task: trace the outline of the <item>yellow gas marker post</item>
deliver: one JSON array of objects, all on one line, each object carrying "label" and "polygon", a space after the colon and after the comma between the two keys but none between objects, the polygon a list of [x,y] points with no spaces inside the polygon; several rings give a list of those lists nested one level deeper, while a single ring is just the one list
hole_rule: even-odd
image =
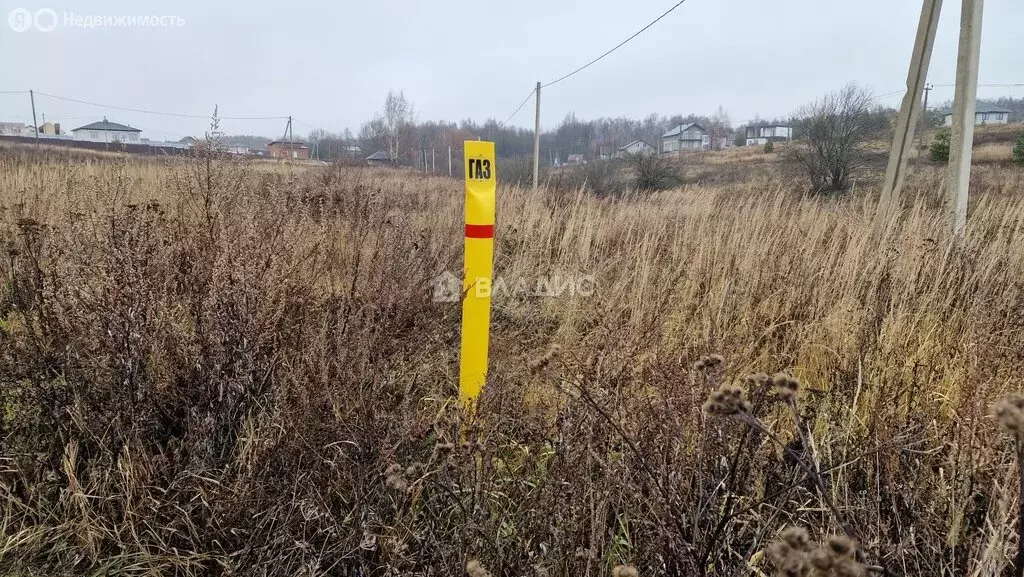
[{"label": "yellow gas marker post", "polygon": [[493,244],[495,217],[496,167],[493,142],[464,141],[466,198],[465,211],[465,273],[463,285],[463,298],[460,367],[460,404],[471,412],[486,380],[487,367],[493,262]]}]

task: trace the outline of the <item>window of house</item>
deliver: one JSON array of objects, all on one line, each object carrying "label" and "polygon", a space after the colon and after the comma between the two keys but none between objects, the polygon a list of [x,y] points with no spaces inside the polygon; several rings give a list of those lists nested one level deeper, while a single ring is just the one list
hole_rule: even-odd
[{"label": "window of house", "polygon": [[99,137],[99,135],[97,131],[90,131],[90,138],[94,139],[98,139]]}]

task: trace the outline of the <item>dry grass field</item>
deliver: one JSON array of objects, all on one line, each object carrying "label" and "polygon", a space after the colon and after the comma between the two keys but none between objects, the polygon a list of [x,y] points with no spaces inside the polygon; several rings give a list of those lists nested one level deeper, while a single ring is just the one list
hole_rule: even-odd
[{"label": "dry grass field", "polygon": [[[452,399],[457,392],[460,306],[431,299],[431,281],[442,271],[461,272],[462,183],[444,178],[367,169],[234,164],[200,158],[180,160],[77,156],[6,148],[0,159],[0,575],[461,575],[527,576],[602,576],[631,565],[642,575],[769,575],[787,527],[804,527],[815,544],[845,533],[861,545],[855,562],[814,574],[991,575],[1007,572],[1015,550],[1019,482],[1013,444],[990,415],[993,402],[1022,388],[1024,364],[1024,169],[994,164],[977,167],[968,229],[959,244],[945,237],[938,168],[922,165],[908,179],[902,211],[881,230],[872,226],[876,191],[865,185],[846,197],[813,198],[756,158],[744,175],[659,193],[602,199],[577,191],[500,187],[494,274],[511,282],[553,278],[592,278],[592,294],[504,294],[494,298],[489,383],[475,421],[464,424]],[[738,165],[714,156],[707,170]]]}]

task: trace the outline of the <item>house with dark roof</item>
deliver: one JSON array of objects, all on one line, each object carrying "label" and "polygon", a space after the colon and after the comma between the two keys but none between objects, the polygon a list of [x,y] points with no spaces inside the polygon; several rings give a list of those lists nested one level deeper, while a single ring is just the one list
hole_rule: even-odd
[{"label": "house with dark roof", "polygon": [[[1010,110],[1001,108],[985,107],[977,107],[975,114],[975,125],[1001,124],[1005,124],[1009,123]],[[947,111],[944,117],[944,122],[946,126],[952,126],[953,115],[952,111]]]},{"label": "house with dark roof", "polygon": [[387,152],[381,151],[377,151],[370,155],[365,159],[369,166],[375,166],[388,165],[392,164],[391,160]]},{"label": "house with dark roof", "polygon": [[698,124],[694,123],[688,124],[680,124],[662,135],[662,153],[678,153],[682,151],[698,151],[710,148],[710,137],[705,129]]},{"label": "house with dark roof", "polygon": [[102,121],[84,125],[71,131],[76,141],[100,142],[109,143],[139,143],[141,130],[136,128],[110,121],[105,116]]}]

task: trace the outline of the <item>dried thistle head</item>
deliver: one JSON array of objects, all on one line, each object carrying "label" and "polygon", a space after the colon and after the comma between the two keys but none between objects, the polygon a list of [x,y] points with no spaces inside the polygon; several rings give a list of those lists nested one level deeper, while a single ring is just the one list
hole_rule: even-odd
[{"label": "dried thistle head", "polygon": [[862,577],[868,572],[862,564],[851,558],[844,558],[839,560],[833,565],[831,574],[837,577]]},{"label": "dried thistle head", "polygon": [[804,528],[796,526],[791,526],[784,530],[780,536],[783,541],[792,548],[798,550],[805,551],[809,548],[810,542],[810,538],[808,533]]},{"label": "dried thistle head", "polygon": [[710,394],[707,400],[703,405],[703,410],[706,414],[714,416],[727,416],[736,414],[742,412],[749,412],[751,409],[751,405],[745,398],[745,392],[743,388],[737,385],[724,384]]},{"label": "dried thistle head", "polygon": [[408,485],[402,466],[396,463],[394,463],[388,467],[385,474],[385,482],[388,487],[399,492],[404,492],[408,489]]},{"label": "dried thistle head", "polygon": [[796,400],[795,399],[800,387],[799,381],[795,378],[785,373],[777,373],[772,378],[772,383],[778,390],[781,396],[788,401]]},{"label": "dried thistle head", "polygon": [[469,577],[491,577],[490,573],[483,566],[480,561],[474,559],[469,561],[466,566],[466,571]]},{"label": "dried thistle head", "polygon": [[715,368],[724,362],[724,356],[717,354],[713,354],[709,355],[702,355],[694,365],[695,370],[703,370]]},{"label": "dried thistle head", "polygon": [[547,352],[542,356],[532,360],[529,364],[529,369],[531,373],[535,373],[546,367],[555,359],[560,357],[562,350],[561,345],[556,343],[551,345]]},{"label": "dried thistle head", "polygon": [[758,373],[749,375],[744,379],[749,385],[754,386],[759,386],[769,382],[770,378],[769,376],[763,373]]},{"label": "dried thistle head", "polygon": [[993,409],[993,413],[1003,428],[1007,431],[1018,435],[1024,433],[1024,395],[1015,394],[1006,397],[996,403]]},{"label": "dried thistle head", "polygon": [[834,562],[833,556],[825,549],[820,548],[810,553],[809,560],[812,566],[820,572],[824,573],[832,569]]},{"label": "dried thistle head", "polygon": [[829,538],[827,544],[828,550],[832,553],[835,558],[853,558],[856,551],[856,543],[851,539],[845,536],[840,535],[836,535]]},{"label": "dried thistle head", "polygon": [[775,575],[787,577],[805,577],[810,574],[811,566],[806,552],[794,548],[784,541],[778,541],[770,544],[765,551],[769,560],[776,568]]},{"label": "dried thistle head", "polygon": [[632,566],[626,565],[618,565],[613,568],[612,573],[612,577],[638,577],[638,572],[636,568]]}]

